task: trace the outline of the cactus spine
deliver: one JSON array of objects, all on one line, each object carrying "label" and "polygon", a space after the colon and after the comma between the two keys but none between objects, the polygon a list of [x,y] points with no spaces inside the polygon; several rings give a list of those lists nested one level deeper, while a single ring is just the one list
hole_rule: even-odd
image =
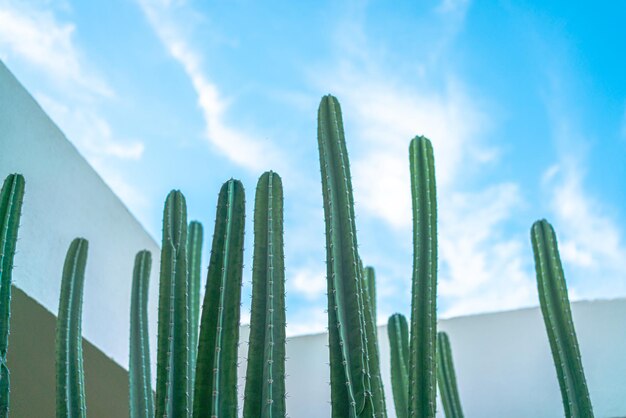
[{"label": "cactus spine", "polygon": [[344,418],[348,417],[373,416],[374,412],[368,363],[367,342],[364,303],[361,290],[362,284],[360,263],[358,255],[351,180],[340,106],[335,96],[327,95],[322,98],[318,112],[318,143],[320,159],[326,230],[327,271],[330,364],[331,370],[331,396],[332,416]]},{"label": "cactus spine", "polygon": [[418,136],[410,142],[410,165],[413,213],[413,241],[414,249],[411,314],[409,373],[409,416],[421,418],[433,418],[435,414],[436,386],[436,296],[437,272],[437,217],[434,161],[432,144],[427,138]]},{"label": "cactus spine", "polygon": [[86,416],[86,409],[84,385],[81,324],[84,277],[88,248],[88,241],[82,238],[76,238],[72,242],[67,253],[63,270],[56,333],[56,410],[58,418],[73,417],[82,418]]},{"label": "cactus spine", "polygon": [[187,263],[186,247],[187,221],[185,198],[180,191],[174,190],[168,194],[164,209],[159,292],[157,362],[156,417],[187,417],[189,413],[188,386],[188,347],[189,341]]},{"label": "cactus spine", "polygon": [[558,250],[556,235],[551,225],[545,220],[541,220],[534,223],[531,229],[531,238],[535,261],[539,298],[559,382],[566,417],[579,418],[593,417],[592,406],[584,374],[582,362],[572,318],[563,270]]},{"label": "cactus spine", "polygon": [[279,175],[270,171],[265,173],[260,177],[256,191],[254,221],[254,247],[252,305],[244,406],[243,413],[244,418],[286,417],[285,396],[285,288],[283,237],[283,199],[282,182]]},{"label": "cactus spine", "polygon": [[188,261],[188,272],[189,278],[188,282],[189,290],[189,315],[190,331],[189,335],[190,339],[189,348],[189,391],[190,401],[193,401],[193,391],[195,379],[195,371],[197,352],[199,326],[200,304],[201,268],[203,233],[203,228],[201,223],[196,221],[189,222],[187,247]]},{"label": "cactus spine", "polygon": [[407,321],[404,315],[396,313],[389,318],[387,328],[390,346],[390,368],[392,389],[396,414],[397,418],[408,418],[409,369],[409,345],[408,326]]},{"label": "cactus spine", "polygon": [[437,337],[437,366],[438,384],[442,402],[446,418],[463,418],[463,414],[457,385],[451,349],[447,333],[443,332],[438,332]]},{"label": "cactus spine", "polygon": [[25,185],[23,175],[13,174],[8,176],[5,180],[0,193],[0,417],[4,418],[8,416],[10,392],[10,375],[6,360],[9,334],[11,289],[13,262],[16,249],[17,236],[23,200]]},{"label": "cactus spine", "polygon": [[194,396],[194,418],[209,417],[237,418],[237,374],[240,309],[243,262],[244,223],[245,209],[244,189],[240,181],[231,179],[222,186],[219,194],[213,242],[201,319]]},{"label": "cactus spine", "polygon": [[133,275],[131,301],[130,346],[129,374],[130,400],[130,418],[149,418],[154,417],[154,402],[151,384],[149,337],[148,328],[148,295],[149,281],[152,262],[151,252],[144,250],[136,254]]}]

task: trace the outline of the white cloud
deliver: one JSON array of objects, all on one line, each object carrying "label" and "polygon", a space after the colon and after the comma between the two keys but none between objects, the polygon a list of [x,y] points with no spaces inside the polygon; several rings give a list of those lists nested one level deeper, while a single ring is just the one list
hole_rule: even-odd
[{"label": "white cloud", "polygon": [[[76,42],[76,26],[70,22],[61,22],[51,10],[40,10],[35,3],[26,2],[0,1],[0,55],[33,73],[37,79],[34,88],[28,86],[41,106],[118,196],[145,222],[147,201],[141,192],[130,184],[110,163],[116,160],[139,160],[143,154],[144,144],[140,141],[118,137],[97,106],[102,101],[117,99],[114,92],[104,79],[91,68]],[[59,4],[60,8],[67,8],[67,4]]]},{"label": "white cloud", "polygon": [[[482,182],[480,187],[465,186],[476,171],[497,162],[500,150],[483,140],[492,122],[484,104],[474,92],[470,96],[461,81],[452,76],[447,76],[433,84],[426,78],[431,69],[424,68],[408,83],[405,73],[381,66],[386,60],[370,47],[361,27],[352,23],[340,32],[350,39],[339,42],[338,65],[313,77],[316,83],[337,96],[342,105],[350,152],[355,198],[358,213],[383,221],[389,228],[386,232],[400,241],[411,243],[411,205],[408,148],[410,140],[418,134],[430,138],[434,146],[439,212],[439,252],[441,305],[445,316],[515,308],[535,304],[534,282],[529,272],[523,237],[511,236],[507,228],[523,199],[516,184],[507,182]],[[396,295],[385,297],[401,300],[403,296],[396,285]],[[401,276],[404,284],[410,269],[410,265]],[[451,35],[447,32],[441,35],[447,42]],[[444,87],[437,89],[426,87],[432,84]],[[388,304],[384,299],[380,305],[386,310]],[[453,16],[454,21],[459,25],[459,16]],[[388,278],[382,278],[388,283],[395,283]]]},{"label": "white cloud", "polygon": [[0,48],[3,52],[5,59],[9,60],[15,57],[25,61],[37,69],[40,73],[54,82],[72,90],[84,90],[92,94],[109,97],[114,94],[105,81],[86,68],[80,53],[75,44],[74,37],[76,28],[73,23],[59,23],[52,12],[39,10],[33,7],[29,7],[27,2],[2,1],[0,5]]},{"label": "white cloud", "polygon": [[440,205],[440,228],[439,243],[441,266],[439,285],[439,293],[446,303],[442,315],[449,316],[516,308],[536,304],[536,291],[533,277],[529,273],[532,258],[523,242],[527,237],[512,236],[505,233],[504,228],[522,199],[516,184],[497,184],[478,193],[455,193]]},{"label": "white cloud", "polygon": [[37,100],[57,124],[62,127],[66,135],[73,140],[86,158],[91,162],[109,157],[127,160],[140,160],[144,150],[144,144],[139,141],[114,139],[111,127],[107,121],[97,113],[95,109],[88,107],[66,105],[44,94],[36,94]]},{"label": "white cloud", "polygon": [[209,140],[218,150],[235,163],[248,169],[260,171],[271,167],[281,172],[285,172],[285,160],[271,143],[266,142],[228,124],[225,119],[228,108],[228,103],[219,92],[217,87],[202,70],[201,55],[186,38],[185,31],[189,30],[188,23],[182,19],[176,20],[176,12],[178,8],[183,7],[184,3],[173,4],[166,0],[137,0],[152,27],[170,55],[181,64],[193,87],[198,97],[198,103],[204,116],[206,127],[206,135]]},{"label": "white cloud", "polygon": [[327,289],[326,272],[308,268],[301,268],[299,269],[290,271],[287,283],[290,293],[302,296],[309,300],[316,300],[325,295]]},{"label": "white cloud", "polygon": [[626,275],[626,250],[621,229],[615,220],[611,218],[609,209],[583,187],[584,172],[580,169],[585,166],[573,156],[564,154],[559,164],[547,170],[543,182],[546,193],[550,196],[550,208],[554,218],[553,222],[559,239],[559,248],[570,287],[585,298],[602,297],[611,297],[626,294],[626,285],[623,279]]}]

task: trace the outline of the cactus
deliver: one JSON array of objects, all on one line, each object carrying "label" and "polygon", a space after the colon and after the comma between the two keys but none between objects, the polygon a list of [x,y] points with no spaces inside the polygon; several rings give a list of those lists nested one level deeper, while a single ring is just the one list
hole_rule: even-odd
[{"label": "cactus", "polygon": [[88,241],[82,238],[76,238],[72,242],[67,253],[63,270],[56,333],[56,410],[58,418],[73,417],[84,418],[86,414],[83,365],[81,324],[84,277],[88,248]]},{"label": "cactus", "polygon": [[534,223],[531,229],[531,239],[534,254],[540,304],[550,344],[559,382],[566,417],[584,418],[593,417],[592,406],[584,374],[582,362],[572,318],[563,270],[558,250],[556,235],[551,225],[545,220],[541,220]]},{"label": "cactus", "polygon": [[203,232],[203,228],[201,223],[196,221],[189,222],[187,247],[188,263],[189,306],[190,339],[189,348],[189,391],[190,401],[193,401],[193,391],[195,379],[195,371],[197,352],[199,325],[200,303],[201,267]]},{"label": "cactus", "polygon": [[265,173],[260,177],[256,191],[254,219],[254,255],[252,285],[252,305],[244,406],[243,413],[244,418],[286,417],[285,396],[285,328],[286,324],[285,313],[285,283],[283,241],[283,199],[282,182],[279,175],[270,171]]},{"label": "cactus", "polygon": [[408,418],[409,367],[409,345],[408,326],[407,321],[404,315],[397,313],[389,317],[387,328],[390,346],[390,368],[392,389],[396,414],[397,418]]},{"label": "cactus", "polygon": [[219,195],[211,255],[201,319],[194,396],[194,418],[211,417],[237,418],[237,374],[240,309],[242,278],[245,204],[243,187],[240,181],[231,179],[222,186]]},{"label": "cactus", "polygon": [[421,418],[433,418],[435,414],[436,388],[436,298],[437,270],[437,221],[435,175],[433,151],[431,143],[427,138],[417,136],[410,143],[410,165],[413,213],[413,239],[414,253],[412,287],[409,371],[409,416]]},{"label": "cactus", "polygon": [[25,185],[24,177],[19,174],[11,174],[5,180],[0,193],[0,417],[4,418],[8,416],[10,392],[10,375],[7,363],[7,354],[9,333],[11,289],[13,262],[16,249],[17,236],[23,200]]},{"label": "cactus", "polygon": [[364,279],[368,293],[371,304],[373,319],[375,326],[377,323],[377,319],[376,286],[376,279],[374,267],[368,266],[363,269]]},{"label": "cactus", "polygon": [[374,406],[374,417],[386,417],[386,405],[384,393],[384,388],[380,371],[380,357],[378,344],[377,329],[375,318],[375,301],[370,295],[371,290],[374,277],[374,269],[371,267],[366,267],[363,271],[361,292],[364,303],[365,319],[365,325],[367,341],[368,365],[371,377],[371,387]]},{"label": "cactus", "polygon": [[327,95],[322,98],[318,112],[318,141],[320,160],[326,230],[327,272],[330,365],[331,371],[331,398],[332,416],[342,418],[374,415],[374,404],[371,394],[371,382],[368,361],[364,303],[361,290],[362,284],[360,263],[358,255],[351,180],[340,106],[335,96]]},{"label": "cactus", "polygon": [[151,252],[144,250],[136,254],[133,274],[131,302],[130,346],[129,373],[130,403],[130,418],[154,418],[154,401],[151,383],[149,338],[148,327],[148,293],[150,273],[152,262]]},{"label": "cactus", "polygon": [[186,417],[189,413],[188,384],[188,352],[189,336],[188,309],[187,242],[187,220],[185,199],[181,191],[173,190],[168,194],[164,208],[159,290],[157,362],[156,417]]},{"label": "cactus", "polygon": [[463,418],[463,414],[457,385],[451,349],[447,333],[443,332],[438,332],[437,337],[437,378],[442,402],[446,418]]}]

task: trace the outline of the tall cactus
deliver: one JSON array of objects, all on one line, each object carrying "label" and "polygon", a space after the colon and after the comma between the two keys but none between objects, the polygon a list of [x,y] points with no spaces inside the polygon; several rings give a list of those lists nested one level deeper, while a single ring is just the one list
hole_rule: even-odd
[{"label": "tall cactus", "polygon": [[151,252],[144,250],[137,253],[134,266],[131,297],[130,347],[129,372],[130,404],[130,418],[154,418],[154,402],[151,382],[149,336],[148,325],[148,295],[149,281],[152,262]]},{"label": "tall cactus", "polygon": [[286,417],[285,396],[285,283],[283,237],[283,200],[282,181],[278,174],[270,171],[263,174],[258,181],[256,192],[254,219],[254,252],[252,286],[252,305],[244,406],[243,413],[244,418]]},{"label": "tall cactus", "polygon": [[163,220],[163,232],[160,269],[157,356],[156,417],[187,417],[189,413],[188,384],[188,347],[189,341],[187,263],[187,219],[185,198],[179,190],[173,190],[168,194],[165,204]]},{"label": "tall cactus", "polygon": [[582,362],[571,313],[564,274],[558,250],[556,235],[551,225],[545,220],[539,220],[532,225],[531,232],[531,238],[535,261],[539,298],[559,382],[566,418],[586,418],[593,417],[592,406],[584,374]]},{"label": "tall cactus", "polygon": [[335,96],[327,95],[322,98],[318,112],[318,138],[326,230],[327,274],[330,364],[331,372],[331,404],[333,417],[372,417],[374,413],[374,404],[371,394],[371,378],[369,369],[364,304],[361,288],[362,284],[360,263],[357,251],[357,242],[351,179],[340,106]]},{"label": "tall cactus", "polygon": [[16,249],[17,236],[23,200],[25,185],[23,176],[19,174],[12,174],[5,179],[0,194],[0,418],[8,417],[10,394],[10,375],[6,360],[8,345],[10,318],[10,305],[13,262]]},{"label": "tall cactus", "polygon": [[377,330],[375,315],[375,300],[371,295],[372,285],[374,278],[374,269],[371,267],[366,267],[363,271],[361,292],[364,305],[368,360],[368,366],[370,373],[372,395],[374,404],[374,416],[383,418],[387,416],[384,392],[384,388],[380,371],[380,359]]},{"label": "tall cactus", "polygon": [[189,391],[190,401],[193,401],[193,391],[195,380],[195,371],[197,352],[199,326],[200,304],[201,266],[203,235],[203,228],[201,223],[197,221],[190,221],[188,231],[187,251],[188,259],[188,266],[189,306],[189,316],[190,330],[189,335],[190,339],[189,348]]},{"label": "tall cactus", "polygon": [[212,248],[202,313],[199,339],[193,409],[194,418],[214,417],[233,418],[237,417],[237,378],[238,348],[243,259],[245,202],[243,185],[237,180],[231,179],[222,186],[219,194]]},{"label": "tall cactus", "polygon": [[396,413],[397,418],[409,418],[408,412],[409,376],[409,344],[408,325],[405,316],[396,312],[389,318],[387,328],[390,346],[390,370],[393,396]]},{"label": "tall cactus", "polygon": [[410,142],[410,164],[413,216],[413,237],[414,253],[412,287],[409,372],[409,416],[420,418],[433,418],[435,414],[436,387],[436,306],[437,262],[437,218],[435,176],[433,150],[431,143],[427,138],[418,136]]},{"label": "tall cactus", "polygon": [[463,418],[463,413],[459,396],[451,349],[447,333],[443,332],[438,332],[437,337],[437,379],[442,402],[446,418]]},{"label": "tall cactus", "polygon": [[76,238],[72,242],[67,253],[63,270],[56,333],[56,412],[58,418],[74,417],[82,418],[86,417],[82,346],[82,308],[84,277],[88,248],[88,241],[82,238]]}]

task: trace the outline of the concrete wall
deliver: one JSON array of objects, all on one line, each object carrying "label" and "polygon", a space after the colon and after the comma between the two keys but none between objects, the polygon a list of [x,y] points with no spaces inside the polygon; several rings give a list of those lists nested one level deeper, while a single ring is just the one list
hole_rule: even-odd
[{"label": "concrete wall", "polygon": [[[483,418],[542,418],[563,417],[563,411],[558,383],[540,310],[536,308],[441,320],[438,326],[449,333],[461,399],[466,417]],[[574,303],[572,309],[588,384],[597,418],[626,417],[626,300],[617,300]],[[291,417],[310,418],[330,416],[329,370],[328,364],[327,333],[290,338],[287,347],[288,362],[287,369],[288,412]],[[389,416],[395,416],[389,373],[389,346],[386,327],[378,327],[382,370]],[[438,405],[438,416],[442,417],[442,407]]]},{"label": "concrete wall", "polygon": [[0,178],[14,172],[22,173],[27,181],[14,272],[14,285],[36,300],[50,312],[57,313],[62,268],[66,252],[73,238],[80,236],[89,239],[89,251],[84,289],[83,335],[118,363],[127,367],[131,279],[135,253],[148,248],[153,254],[153,269],[150,288],[151,348],[155,354],[157,291],[156,273],[159,260],[159,249],[156,243],[38,105],[0,61]]}]

